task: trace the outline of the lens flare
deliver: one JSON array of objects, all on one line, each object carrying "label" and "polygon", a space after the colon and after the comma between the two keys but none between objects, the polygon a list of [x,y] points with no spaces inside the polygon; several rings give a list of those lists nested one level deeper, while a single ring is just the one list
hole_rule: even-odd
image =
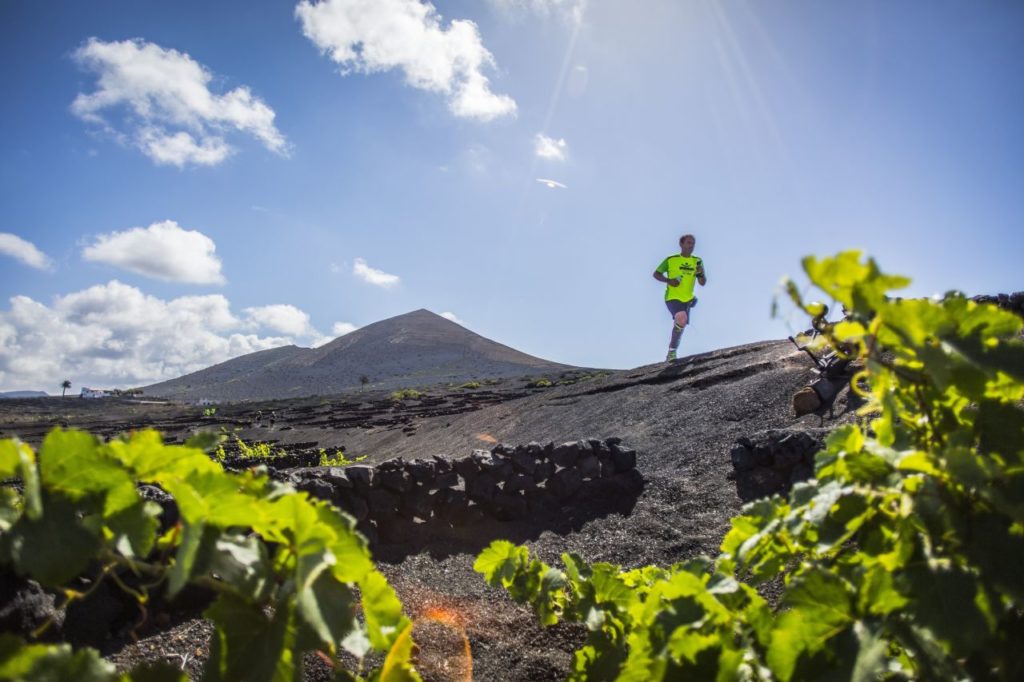
[{"label": "lens flare", "polygon": [[414,634],[418,641],[419,654],[416,666],[423,672],[429,673],[430,678],[472,682],[472,657],[470,644],[465,629],[465,620],[460,612],[452,608],[437,605],[425,608],[414,621],[416,630],[421,630],[420,634]]}]

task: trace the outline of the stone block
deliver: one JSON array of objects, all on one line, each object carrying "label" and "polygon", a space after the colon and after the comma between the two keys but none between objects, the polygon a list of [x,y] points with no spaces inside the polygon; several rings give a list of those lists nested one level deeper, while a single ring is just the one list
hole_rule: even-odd
[{"label": "stone block", "polygon": [[467,483],[480,474],[480,467],[478,462],[470,456],[466,456],[453,461],[453,468]]},{"label": "stone block", "polygon": [[580,458],[576,468],[584,479],[595,479],[600,477],[600,461],[596,455],[592,454]]},{"label": "stone block", "polygon": [[416,481],[422,483],[429,481],[434,477],[436,472],[433,461],[422,459],[414,459],[406,464],[405,471]]},{"label": "stone block", "polygon": [[531,492],[537,489],[537,485],[532,476],[528,476],[520,473],[512,476],[508,479],[504,485],[503,490],[508,493]]},{"label": "stone block", "polygon": [[460,478],[458,474],[452,470],[448,472],[437,475],[432,484],[435,489],[440,489],[453,488],[458,486],[460,482]]},{"label": "stone block", "polygon": [[733,466],[736,471],[749,471],[755,467],[755,463],[753,454],[750,449],[743,445],[737,444],[730,450],[730,456]]},{"label": "stone block", "polygon": [[773,462],[773,449],[769,443],[762,443],[753,447],[752,451],[754,459],[755,465],[759,467],[770,467]]},{"label": "stone block", "polygon": [[395,492],[401,493],[410,490],[413,484],[410,476],[402,469],[377,470],[377,477],[379,486]]},{"label": "stone block", "polygon": [[563,500],[568,498],[575,494],[582,487],[583,481],[580,472],[576,469],[563,469],[555,474],[551,479],[548,486],[552,493],[559,499]]},{"label": "stone block", "polygon": [[347,478],[352,482],[354,489],[361,491],[366,491],[375,487],[375,471],[372,466],[364,465],[351,465],[345,468]]},{"label": "stone block", "polygon": [[[510,458],[514,470],[520,473],[532,476],[537,465],[537,457],[525,450],[521,451],[517,450]],[[538,446],[538,452],[542,452]]]},{"label": "stone block", "polygon": [[492,499],[497,489],[497,482],[495,478],[488,473],[482,473],[467,485],[467,493],[469,498],[474,501],[488,501]]},{"label": "stone block", "polygon": [[369,508],[370,515],[376,518],[384,519],[396,516],[399,510],[399,498],[393,493],[380,487],[369,491],[366,497]]},{"label": "stone block", "polygon": [[525,498],[507,493],[499,493],[494,497],[490,506],[495,517],[502,521],[512,521],[522,519],[526,517],[528,510],[527,502]]},{"label": "stone block", "polygon": [[357,522],[365,520],[368,516],[369,512],[368,504],[366,500],[358,495],[354,494],[349,491],[340,491],[336,498],[336,503],[342,510],[347,512],[356,519]]},{"label": "stone block", "polygon": [[550,457],[550,460],[560,467],[570,467],[576,464],[579,458],[580,452],[580,447],[578,442],[567,442],[554,447]]},{"label": "stone block", "polygon": [[611,446],[611,460],[616,472],[624,472],[635,469],[637,461],[637,454],[635,450],[629,448],[625,448],[619,445]]},{"label": "stone block", "polygon": [[549,460],[545,460],[536,464],[533,477],[537,483],[542,483],[550,478],[555,473],[555,463]]}]

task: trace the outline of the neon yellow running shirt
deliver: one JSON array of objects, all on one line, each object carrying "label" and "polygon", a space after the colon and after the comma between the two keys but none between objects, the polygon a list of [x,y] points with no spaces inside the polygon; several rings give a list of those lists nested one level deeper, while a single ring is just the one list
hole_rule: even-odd
[{"label": "neon yellow running shirt", "polygon": [[703,266],[702,259],[695,256],[684,256],[677,254],[665,258],[655,271],[665,274],[669,279],[679,279],[681,283],[677,286],[666,285],[665,300],[678,300],[686,303],[694,298],[694,288],[698,266]]}]

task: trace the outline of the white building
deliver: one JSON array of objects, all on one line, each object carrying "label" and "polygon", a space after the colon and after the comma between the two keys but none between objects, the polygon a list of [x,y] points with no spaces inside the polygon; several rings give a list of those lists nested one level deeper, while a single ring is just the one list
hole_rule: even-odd
[{"label": "white building", "polygon": [[113,395],[111,391],[100,389],[95,389],[83,387],[80,394],[80,398],[98,398],[109,397]]}]

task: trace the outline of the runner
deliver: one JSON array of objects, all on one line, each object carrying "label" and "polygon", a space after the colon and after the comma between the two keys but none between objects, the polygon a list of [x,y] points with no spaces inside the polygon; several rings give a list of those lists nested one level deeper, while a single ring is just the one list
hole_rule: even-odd
[{"label": "runner", "polygon": [[691,311],[697,302],[694,292],[695,281],[703,286],[707,283],[702,259],[692,255],[695,244],[695,237],[691,234],[686,234],[679,239],[680,253],[669,256],[661,263],[653,274],[656,280],[666,283],[665,302],[674,322],[666,361],[674,361],[677,356],[677,350],[682,334],[692,315]]}]

